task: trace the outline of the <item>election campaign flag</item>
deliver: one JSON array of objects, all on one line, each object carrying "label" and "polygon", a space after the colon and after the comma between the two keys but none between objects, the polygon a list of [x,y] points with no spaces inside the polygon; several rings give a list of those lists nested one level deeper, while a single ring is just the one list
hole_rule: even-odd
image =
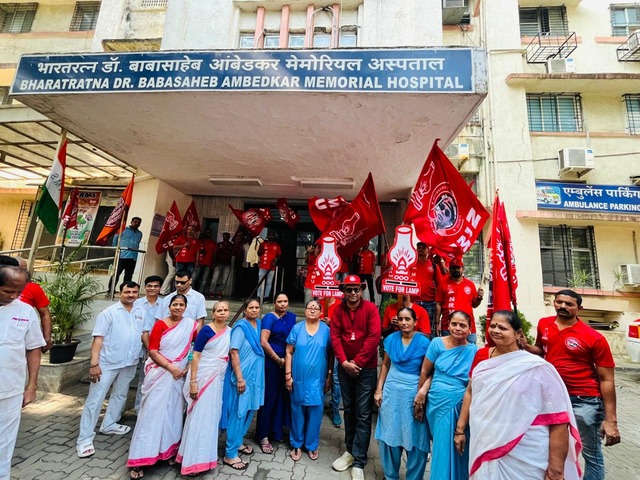
[{"label": "election campaign flag", "polygon": [[347,258],[357,252],[361,247],[366,246],[371,239],[378,235],[386,232],[386,230],[382,216],[375,187],[371,173],[370,173],[357,196],[335,217],[323,232],[323,236],[328,235],[335,238],[339,255],[343,258]]},{"label": "election campaign flag", "polygon": [[164,223],[155,247],[157,253],[160,254],[172,249],[176,238],[183,232],[183,223],[176,202],[174,201],[166,215]]},{"label": "election campaign flag", "polygon": [[349,203],[341,195],[335,198],[329,199],[315,197],[308,199],[308,206],[310,215],[317,228],[322,232],[326,229],[334,218],[342,212]]},{"label": "election campaign flag", "polygon": [[135,174],[134,175],[118,201],[116,205],[108,218],[104,227],[96,240],[96,244],[105,246],[109,238],[114,234],[118,234],[123,230],[126,223],[127,214],[132,202],[132,198]]},{"label": "election campaign flag", "polygon": [[78,215],[78,202],[79,190],[76,186],[72,191],[69,197],[64,213],[62,217],[62,224],[64,229],[67,230],[71,229],[77,225]]},{"label": "election campaign flag", "polygon": [[229,204],[230,209],[238,219],[244,227],[248,230],[252,237],[257,237],[271,219],[271,215],[268,209],[264,208],[254,208],[244,211],[236,209]]},{"label": "election campaign flag", "polygon": [[472,246],[489,217],[489,214],[460,174],[436,143],[440,139],[436,139],[424,165],[413,191],[402,223],[413,224],[418,238],[439,253],[450,256],[460,256]]},{"label": "election campaign flag", "polygon": [[67,142],[65,139],[56,153],[53,163],[51,171],[42,189],[42,192],[35,210],[37,216],[41,221],[46,229],[52,234],[56,234],[61,209],[63,201],[66,161]]},{"label": "election campaign flag", "polygon": [[186,211],[182,221],[183,229],[184,227],[185,231],[188,226],[193,226],[196,234],[201,231],[201,227],[196,207],[194,201],[192,201]]},{"label": "election campaign flag", "polygon": [[288,204],[286,198],[281,198],[277,200],[276,205],[278,209],[281,218],[290,228],[294,229],[300,219],[298,213],[291,208]]}]

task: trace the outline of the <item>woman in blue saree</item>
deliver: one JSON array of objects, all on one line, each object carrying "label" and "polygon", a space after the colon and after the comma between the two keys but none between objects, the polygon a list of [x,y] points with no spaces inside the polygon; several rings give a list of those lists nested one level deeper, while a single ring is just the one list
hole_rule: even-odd
[{"label": "woman in blue saree", "polygon": [[467,387],[469,371],[477,350],[476,346],[467,342],[471,321],[469,315],[461,311],[454,311],[450,318],[450,336],[436,338],[431,342],[424,359],[420,376],[420,387],[415,398],[415,416],[422,419],[425,407],[425,399],[428,391],[428,400],[426,404],[426,415],[433,442],[430,480],[465,480],[469,478],[469,467],[468,448],[462,456],[457,453],[452,440],[455,432],[455,428],[460,412],[465,391]]},{"label": "woman in blue saree", "polygon": [[256,299],[247,299],[244,305],[244,317],[234,325],[231,333],[230,348],[229,352],[231,367],[227,369],[224,389],[222,414],[220,427],[227,430],[227,438],[225,455],[223,463],[236,470],[245,470],[249,464],[240,460],[239,453],[248,454],[253,453],[253,448],[248,445],[243,444],[243,439],[247,432],[255,413],[264,402],[264,352],[260,344],[261,322],[258,318],[260,313],[260,302]]},{"label": "woman in blue saree", "polygon": [[399,331],[393,333],[384,340],[385,354],[373,400],[379,408],[375,437],[378,441],[381,461],[386,480],[398,480],[402,451],[407,451],[406,470],[406,480],[422,480],[426,467],[429,449],[429,436],[425,418],[419,420],[414,417],[414,401],[418,388],[418,382],[424,358],[430,343],[427,337],[416,332],[417,316],[413,309],[404,307],[397,312]]}]

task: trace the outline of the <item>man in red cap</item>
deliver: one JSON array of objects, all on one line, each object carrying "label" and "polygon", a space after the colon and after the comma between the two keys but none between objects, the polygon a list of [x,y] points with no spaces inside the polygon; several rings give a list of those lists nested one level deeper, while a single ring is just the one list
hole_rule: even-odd
[{"label": "man in red cap", "polygon": [[473,309],[479,306],[482,301],[484,292],[482,288],[477,289],[472,281],[463,276],[464,270],[464,265],[461,257],[457,257],[451,260],[449,267],[449,276],[444,279],[438,286],[436,297],[436,308],[435,317],[437,325],[437,333],[442,336],[449,336],[449,320],[452,313],[459,310],[463,311],[469,315],[471,319],[471,332],[468,337],[468,341],[475,344],[477,340],[475,321],[473,313]]},{"label": "man in red cap", "polygon": [[332,466],[334,470],[343,471],[353,466],[351,474],[353,480],[363,480],[371,434],[373,403],[377,380],[378,346],[381,335],[381,324],[379,314],[375,304],[362,298],[366,284],[356,275],[348,275],[341,286],[344,296],[343,301],[333,310],[330,328],[331,339],[338,365],[338,373],[342,395],[344,410],[345,438],[346,450],[342,456],[335,461]]}]

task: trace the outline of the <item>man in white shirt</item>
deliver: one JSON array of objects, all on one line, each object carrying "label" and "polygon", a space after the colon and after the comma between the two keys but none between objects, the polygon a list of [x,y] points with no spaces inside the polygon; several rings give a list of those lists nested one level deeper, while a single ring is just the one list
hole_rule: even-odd
[{"label": "man in white shirt", "polygon": [[[35,310],[30,306],[18,299],[28,280],[28,274],[18,267],[6,266],[0,268],[0,479],[10,479],[11,461],[18,433],[22,408],[36,399],[37,381],[41,355],[41,348],[46,344],[40,327],[40,320]],[[28,371],[28,383],[26,376]]]},{"label": "man in white shirt", "polygon": [[95,435],[94,431],[102,405],[109,389],[113,385],[108,405],[99,433],[122,435],[130,432],[130,427],[117,423],[120,419],[127,397],[130,382],[134,378],[142,346],[141,339],[145,314],[141,306],[133,306],[139,292],[139,285],[134,282],[124,282],[120,288],[120,301],[102,311],[97,318],[93,333],[89,374],[91,383],[81,418],[76,448],[79,457],[88,457],[95,453],[93,442]]},{"label": "man in white shirt", "polygon": [[[134,307],[141,307],[145,313],[145,319],[143,325],[143,334],[142,339],[144,347],[141,351],[138,367],[138,383],[134,407],[137,414],[139,412],[141,401],[141,387],[145,377],[144,366],[147,358],[148,336],[148,332],[152,329],[156,319],[156,314],[162,302],[159,296],[160,289],[163,283],[163,278],[157,275],[152,275],[144,279],[145,293],[145,297],[139,298],[134,302]],[[146,339],[145,343],[145,334],[147,334]]]},{"label": "man in white shirt", "polygon": [[169,294],[164,298],[161,307],[156,311],[156,319],[163,319],[169,317],[169,306],[172,298],[177,294],[181,294],[187,296],[187,307],[182,318],[189,318],[197,321],[200,329],[204,324],[204,320],[206,316],[206,301],[203,295],[191,287],[191,273],[186,270],[181,270],[176,273],[174,282],[177,290]]}]

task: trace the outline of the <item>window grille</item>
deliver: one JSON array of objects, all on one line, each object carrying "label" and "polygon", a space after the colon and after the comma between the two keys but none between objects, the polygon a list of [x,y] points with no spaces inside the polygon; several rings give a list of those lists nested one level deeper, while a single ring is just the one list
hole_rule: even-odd
[{"label": "window grille", "polygon": [[640,134],[640,94],[627,94],[622,96],[625,102],[627,113],[627,118],[629,133],[632,134]]},{"label": "window grille", "polygon": [[476,284],[481,284],[484,267],[483,262],[483,246],[482,233],[478,238],[464,255],[463,259],[465,267],[464,270],[464,276],[472,281]]},{"label": "window grille", "polygon": [[611,6],[610,9],[612,32],[612,36],[628,36],[635,31],[640,29],[640,6],[635,5],[633,6],[624,6]]},{"label": "window grille", "polygon": [[100,10],[101,1],[84,1],[82,2],[77,2],[75,8],[70,27],[70,31],[88,31],[95,30]]},{"label": "window grille", "polygon": [[9,105],[13,102],[12,101],[9,97],[9,87],[0,87],[0,105]]},{"label": "window grille", "polygon": [[142,8],[165,7],[167,6],[167,1],[169,0],[142,0],[142,5],[141,3]]},{"label": "window grille", "polygon": [[38,5],[38,3],[7,3],[3,4],[0,4],[0,33],[26,33],[31,31],[31,29]]},{"label": "window grille", "polygon": [[577,132],[582,131],[583,127],[581,100],[580,95],[576,93],[565,93],[561,94],[527,94],[526,98],[529,124],[529,130],[536,132]]},{"label": "window grille", "polygon": [[522,36],[535,36],[539,34],[568,34],[568,26],[566,9],[563,5],[558,7],[519,8],[519,14],[520,30]]}]

